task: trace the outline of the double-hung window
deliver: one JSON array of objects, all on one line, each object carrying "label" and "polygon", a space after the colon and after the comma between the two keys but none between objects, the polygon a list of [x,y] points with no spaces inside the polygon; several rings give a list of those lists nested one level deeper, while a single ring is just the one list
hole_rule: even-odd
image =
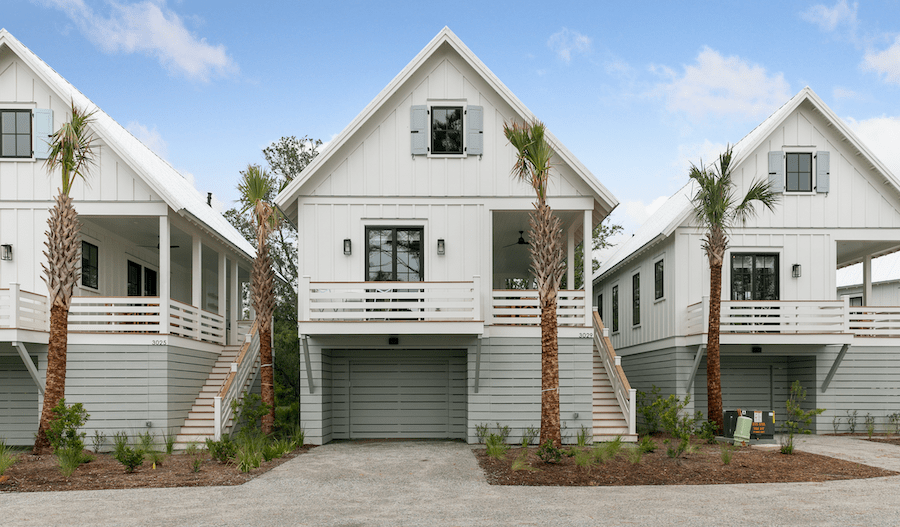
[{"label": "double-hung window", "polygon": [[432,106],[431,111],[431,143],[430,150],[432,154],[463,154],[463,106]]},{"label": "double-hung window", "polygon": [[657,300],[664,298],[664,260],[660,259],[654,263],[654,299]]},{"label": "double-hung window", "polygon": [[95,289],[99,289],[99,252],[97,246],[82,240],[82,257],[81,280],[83,287]]},{"label": "double-hung window", "polygon": [[809,152],[804,153],[794,152],[788,152],[786,155],[786,181],[785,192],[812,192],[813,188],[813,154]]},{"label": "double-hung window", "polygon": [[640,273],[635,273],[632,278],[632,290],[633,300],[632,325],[636,326],[640,325]]},{"label": "double-hung window", "polygon": [[32,119],[30,110],[0,110],[0,157],[27,158],[32,158]]}]

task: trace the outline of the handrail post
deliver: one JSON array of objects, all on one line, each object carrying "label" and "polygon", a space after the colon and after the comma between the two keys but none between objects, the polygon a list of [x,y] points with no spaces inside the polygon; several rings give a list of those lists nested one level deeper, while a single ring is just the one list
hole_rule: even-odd
[{"label": "handrail post", "polygon": [[9,283],[10,301],[10,322],[12,328],[20,328],[19,318],[20,304],[19,292],[20,284],[13,282]]},{"label": "handrail post", "polygon": [[482,304],[484,300],[481,293],[482,288],[481,285],[481,275],[473,275],[473,299],[474,303],[473,310],[473,320],[482,320]]},{"label": "handrail post", "polygon": [[222,396],[214,396],[214,440],[217,441],[221,440],[222,430],[222,417],[221,413],[222,407]]},{"label": "handrail post", "polygon": [[702,321],[702,333],[705,334],[709,332],[709,311],[710,307],[709,296],[703,296],[702,299],[701,315]]},{"label": "handrail post", "polygon": [[301,277],[300,284],[298,313],[300,321],[310,321],[310,286],[311,278],[308,274]]}]

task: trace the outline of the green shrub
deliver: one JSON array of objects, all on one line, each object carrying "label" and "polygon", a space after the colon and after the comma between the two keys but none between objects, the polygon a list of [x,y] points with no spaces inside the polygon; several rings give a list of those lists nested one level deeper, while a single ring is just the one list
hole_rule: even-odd
[{"label": "green shrub", "polygon": [[143,464],[145,454],[144,451],[139,448],[135,448],[124,446],[122,449],[114,454],[115,459],[123,465],[124,465],[128,473],[133,473],[135,469]]},{"label": "green shrub", "polygon": [[854,434],[857,426],[857,421],[858,411],[856,410],[851,411],[847,409],[847,421],[850,434]]},{"label": "green shrub", "polygon": [[577,466],[584,468],[592,465],[594,457],[590,450],[586,450],[586,449],[582,447],[580,448],[576,448],[572,450],[574,461]]},{"label": "green shrub", "polygon": [[529,471],[535,471],[538,470],[528,464],[527,459],[527,452],[523,450],[523,455],[521,455],[514,460],[510,468],[514,471],[524,470]]},{"label": "green shrub", "polygon": [[221,440],[217,441],[210,438],[206,438],[206,443],[207,449],[212,458],[221,463],[227,463],[237,455],[237,446],[229,437],[225,436]]},{"label": "green shrub", "polygon": [[629,462],[636,465],[640,463],[644,452],[639,446],[633,446],[628,449],[628,458]]},{"label": "green shrub", "polygon": [[168,430],[163,436],[166,454],[170,455],[173,453],[175,441],[177,437],[177,434],[171,430]]},{"label": "green shrub", "polygon": [[198,447],[197,443],[193,442],[188,444],[185,450],[185,455],[188,455],[191,459],[192,472],[197,473],[204,460],[205,455],[202,449]]},{"label": "green shrub", "polygon": [[84,409],[81,403],[66,406],[64,397],[52,410],[53,415],[50,421],[50,425],[47,435],[53,450],[68,449],[84,450],[84,439],[87,433],[78,431],[86,422],[90,416]]},{"label": "green shrub", "polygon": [[100,450],[106,442],[106,434],[98,430],[95,430],[92,439],[93,451],[98,454]]},{"label": "green shrub", "polygon": [[523,431],[522,440],[522,448],[526,448],[538,437],[539,433],[539,429],[529,426]]},{"label": "green shrub", "polygon": [[722,461],[724,465],[729,465],[732,459],[734,448],[732,445],[727,444],[723,444],[720,448],[720,456]]},{"label": "green shrub", "polygon": [[592,453],[594,460],[600,463],[604,463],[608,460],[613,459],[619,454],[622,448],[622,442],[621,437],[617,437],[615,440],[607,442],[595,444]]},{"label": "green shrub", "polygon": [[875,417],[868,412],[865,417],[865,421],[867,434],[868,438],[871,439],[874,433],[875,427]]},{"label": "green shrub", "polygon": [[254,437],[248,435],[238,441],[235,458],[238,468],[243,472],[247,472],[260,466],[268,442],[265,437],[259,436]]},{"label": "green shrub", "polygon": [[[809,428],[814,416],[822,413],[825,409],[816,409],[805,411],[801,408],[801,404],[805,400],[807,391],[801,385],[799,380],[795,380],[791,387],[790,396],[786,402],[787,418],[781,427],[782,432],[781,441],[781,452],[784,454],[792,454],[794,449],[794,434],[807,434],[811,433]],[[855,419],[856,411],[854,411],[853,416],[854,423],[851,427],[851,431],[855,429]]]},{"label": "green shrub", "polygon": [[124,450],[124,449],[128,444],[129,440],[126,431],[120,431],[115,433],[113,438],[114,444],[114,449],[113,451],[114,457]]},{"label": "green shrub", "polygon": [[593,430],[584,425],[582,425],[576,437],[576,445],[583,447],[593,442]]},{"label": "green shrub", "polygon": [[88,460],[84,455],[82,450],[71,447],[66,448],[61,448],[54,451],[58,464],[60,472],[64,477],[68,478],[80,465]]},{"label": "green shrub", "polygon": [[300,424],[298,420],[300,406],[299,401],[295,401],[287,406],[276,406],[275,413],[274,430],[278,433],[283,434],[288,433]]},{"label": "green shrub", "polygon": [[643,426],[648,434],[654,434],[660,430],[660,416],[663,410],[662,405],[666,402],[659,394],[661,389],[654,385],[649,394],[640,390],[636,390],[636,407],[637,411],[642,417],[644,422]]},{"label": "green shrub", "polygon": [[485,443],[488,434],[491,427],[486,423],[475,424],[476,432],[476,436],[478,437],[479,443]]},{"label": "green shrub", "polygon": [[642,453],[651,453],[655,451],[657,447],[656,443],[652,438],[648,436],[644,436],[639,443],[638,446]]},{"label": "green shrub", "polygon": [[6,443],[0,438],[0,476],[2,476],[6,470],[18,461],[18,456],[14,454],[12,449],[6,445]]},{"label": "green shrub", "polygon": [[713,421],[707,420],[702,422],[700,430],[698,435],[701,439],[705,440],[707,444],[715,444],[716,440],[717,424]]},{"label": "green shrub", "polygon": [[248,394],[239,401],[234,399],[231,403],[232,410],[235,416],[239,418],[242,425],[239,434],[253,434],[258,433],[261,429],[261,419],[270,412],[271,406],[262,402],[262,397],[258,394]]},{"label": "green shrub", "polygon": [[502,459],[510,448],[504,441],[504,436],[501,434],[490,433],[486,441],[486,450],[488,455],[498,459]]},{"label": "green shrub", "polygon": [[546,463],[558,463],[561,461],[563,453],[560,449],[555,446],[551,440],[547,440],[546,442],[540,445],[536,453],[541,460]]},{"label": "green shrub", "polygon": [[893,434],[900,434],[900,412],[896,412],[888,415],[887,417],[893,429]]}]

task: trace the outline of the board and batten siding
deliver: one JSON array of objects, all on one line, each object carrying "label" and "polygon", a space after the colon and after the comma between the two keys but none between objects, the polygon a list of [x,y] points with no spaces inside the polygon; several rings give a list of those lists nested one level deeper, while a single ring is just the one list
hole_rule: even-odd
[{"label": "board and batten siding", "polygon": [[38,428],[40,410],[38,389],[18,355],[1,355],[0,360],[0,422],[0,440],[9,445],[23,446],[33,444],[35,434]]},{"label": "board and batten siding", "polygon": [[[541,348],[539,339],[503,337],[492,337],[482,341],[479,389],[476,394],[474,387],[476,353],[470,351],[468,359],[469,390],[468,397],[468,443],[478,443],[476,425],[488,425],[493,433],[497,424],[510,427],[509,443],[518,442],[529,427],[540,430],[541,398]],[[582,426],[592,428],[593,365],[592,341],[588,339],[559,338],[560,413],[564,442],[573,443]]]},{"label": "board and batten siding", "polygon": [[[872,293],[865,305],[872,306],[889,306],[893,307],[900,306],[900,281],[893,281],[881,282],[872,284]],[[836,298],[840,300],[843,296],[856,297],[863,297],[863,285],[855,285],[853,286],[846,286],[838,288]]]}]

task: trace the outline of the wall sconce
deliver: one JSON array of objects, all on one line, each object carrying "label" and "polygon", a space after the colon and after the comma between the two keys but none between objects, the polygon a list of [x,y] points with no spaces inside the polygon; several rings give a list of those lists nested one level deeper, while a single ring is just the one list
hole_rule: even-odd
[{"label": "wall sconce", "polygon": [[12,255],[13,253],[11,244],[2,244],[0,247],[0,259],[5,260],[12,260]]},{"label": "wall sconce", "polygon": [[438,239],[437,242],[437,254],[440,255],[444,255],[445,253],[445,240],[443,239]]},{"label": "wall sconce", "polygon": [[352,251],[351,239],[344,239],[343,242],[343,251],[344,255],[351,255]]},{"label": "wall sconce", "polygon": [[792,269],[792,276],[793,278],[797,278],[801,277],[801,265],[799,264],[793,264]]}]

